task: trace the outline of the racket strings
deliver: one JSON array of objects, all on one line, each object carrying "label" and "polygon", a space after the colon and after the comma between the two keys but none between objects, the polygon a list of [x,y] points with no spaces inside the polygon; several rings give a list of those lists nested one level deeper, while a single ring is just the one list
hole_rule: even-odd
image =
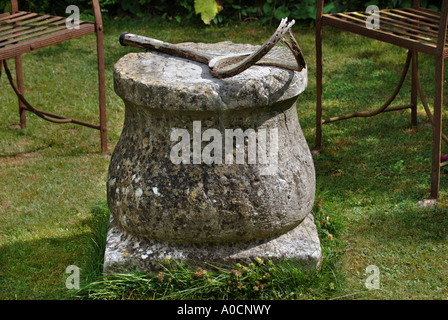
[{"label": "racket strings", "polygon": [[264,57],[257,62],[258,65],[275,66],[295,71],[300,71],[307,65],[304,59],[300,48],[291,30],[288,31]]}]

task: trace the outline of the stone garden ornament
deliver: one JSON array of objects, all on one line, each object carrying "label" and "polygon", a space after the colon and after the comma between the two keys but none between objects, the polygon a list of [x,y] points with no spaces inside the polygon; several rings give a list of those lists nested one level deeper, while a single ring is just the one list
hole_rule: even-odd
[{"label": "stone garden ornament", "polygon": [[226,41],[214,43],[199,43],[189,42],[173,44],[128,33],[121,34],[120,44],[146,49],[146,52],[130,52],[114,64],[114,90],[126,105],[123,130],[110,160],[107,183],[108,205],[111,213],[104,260],[104,272],[137,267],[142,270],[157,271],[164,259],[172,259],[200,266],[232,264],[236,262],[248,262],[258,258],[276,260],[288,258],[307,268],[318,268],[323,257],[312,211],[315,195],[316,183],[313,159],[298,120],[297,105],[299,96],[307,87],[308,73],[304,58],[291,30],[294,21],[284,19],[269,40],[261,46]]}]

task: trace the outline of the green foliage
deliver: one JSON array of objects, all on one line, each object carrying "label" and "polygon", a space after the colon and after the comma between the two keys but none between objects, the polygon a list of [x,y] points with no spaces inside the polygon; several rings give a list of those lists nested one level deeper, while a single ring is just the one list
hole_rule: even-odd
[{"label": "green foliage", "polygon": [[0,0],[0,13],[3,12],[7,12],[11,10],[10,1],[4,0]]},{"label": "green foliage", "polygon": [[215,17],[219,12],[223,8],[214,0],[195,0],[194,2],[195,12],[196,14],[200,14],[201,16],[202,21],[206,24],[210,24],[210,21],[215,18]]},{"label": "green foliage", "polygon": [[[305,270],[300,268],[295,261],[284,259],[275,263],[270,260],[255,258],[253,262],[245,265],[238,263],[228,269],[209,264],[207,266],[195,268],[181,264],[174,260],[166,260],[161,266],[160,272],[150,273],[135,271],[131,272],[127,271],[108,274],[72,293],[74,299],[106,300],[131,299],[185,300],[194,299],[206,300],[237,299],[281,299],[328,298],[335,289],[331,284],[327,284],[331,278],[327,275],[320,274],[316,271]],[[322,282],[324,276],[327,280]]]},{"label": "green foliage", "polygon": [[[287,16],[300,22],[311,23],[315,20],[316,10],[316,0],[289,1],[269,0],[252,0],[248,1],[234,0],[137,0],[133,1],[123,0],[98,0],[103,11],[113,16],[121,16],[128,15],[140,18],[148,17],[153,18],[159,18],[170,21],[174,20],[180,23],[184,21],[191,22],[202,20],[204,24],[229,22],[233,20],[250,21],[259,20],[263,24],[271,24]],[[19,7],[25,10],[61,15],[65,15],[65,8],[72,4],[79,6],[84,14],[91,14],[91,0],[31,0],[29,1],[19,1]],[[351,1],[345,0],[325,0],[324,13],[330,13],[346,11],[363,10],[369,5],[373,4],[383,8],[408,7],[412,5],[412,0],[385,0],[371,1],[355,0]],[[436,10],[440,7],[440,1],[434,0],[421,0],[421,6]],[[0,0],[0,12],[10,10],[9,0]]]}]

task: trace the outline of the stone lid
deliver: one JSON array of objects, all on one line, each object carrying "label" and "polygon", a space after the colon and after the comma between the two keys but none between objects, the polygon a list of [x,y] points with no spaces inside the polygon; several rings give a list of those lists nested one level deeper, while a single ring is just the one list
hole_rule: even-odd
[{"label": "stone lid", "polygon": [[[157,52],[141,52],[124,55],[114,66],[114,85],[116,93],[124,100],[138,105],[169,110],[223,110],[248,108],[256,106],[265,106],[295,97],[306,89],[308,77],[306,68],[300,72],[296,72],[276,67],[260,66],[253,66],[236,76],[224,79],[218,79],[212,76],[207,65]],[[235,53],[251,53],[258,47],[247,44],[237,44],[227,41],[213,44],[197,43],[183,43],[178,45],[189,49],[209,53],[218,56]]]}]

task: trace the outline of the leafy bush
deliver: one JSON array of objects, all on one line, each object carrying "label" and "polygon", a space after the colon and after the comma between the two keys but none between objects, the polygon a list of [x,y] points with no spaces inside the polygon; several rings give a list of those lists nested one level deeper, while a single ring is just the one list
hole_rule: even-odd
[{"label": "leafy bush", "polygon": [[[262,2],[261,6],[252,1],[248,1],[244,6],[232,4],[232,8],[238,10],[240,18],[256,19],[260,19],[262,23],[271,22],[274,20],[280,20],[285,17],[289,17],[299,21],[311,21],[315,20],[316,14],[316,0],[288,1],[266,0]],[[347,11],[365,10],[368,5],[374,4],[382,8],[410,7],[412,4],[412,0],[389,0],[371,1],[367,2],[359,0],[352,1],[342,0],[335,0],[331,1],[325,1],[324,13],[331,13]],[[422,0],[421,5],[438,11],[439,2],[432,0]],[[233,3],[235,1],[225,1]]]},{"label": "leafy bush", "polygon": [[[164,20],[174,20],[178,22],[192,22],[201,20],[207,24],[212,21],[216,24],[235,20],[246,21],[259,21],[263,24],[270,24],[285,17],[289,17],[302,22],[309,23],[314,21],[316,13],[316,0],[287,1],[271,0],[251,0],[247,1],[235,0],[136,0],[132,1],[124,0],[99,0],[103,12],[111,16],[118,16],[129,15],[133,17],[158,17]],[[90,0],[19,0],[19,7],[24,10],[47,13],[64,16],[66,7],[73,4],[79,6],[84,15],[92,12]],[[326,0],[324,12],[329,13],[345,11],[362,10],[372,3],[382,8],[408,7],[412,5],[412,0],[382,0],[365,2],[361,0]],[[421,5],[433,9],[438,9],[441,1],[433,0],[421,0]],[[9,0],[0,0],[0,12],[10,10]]]}]

